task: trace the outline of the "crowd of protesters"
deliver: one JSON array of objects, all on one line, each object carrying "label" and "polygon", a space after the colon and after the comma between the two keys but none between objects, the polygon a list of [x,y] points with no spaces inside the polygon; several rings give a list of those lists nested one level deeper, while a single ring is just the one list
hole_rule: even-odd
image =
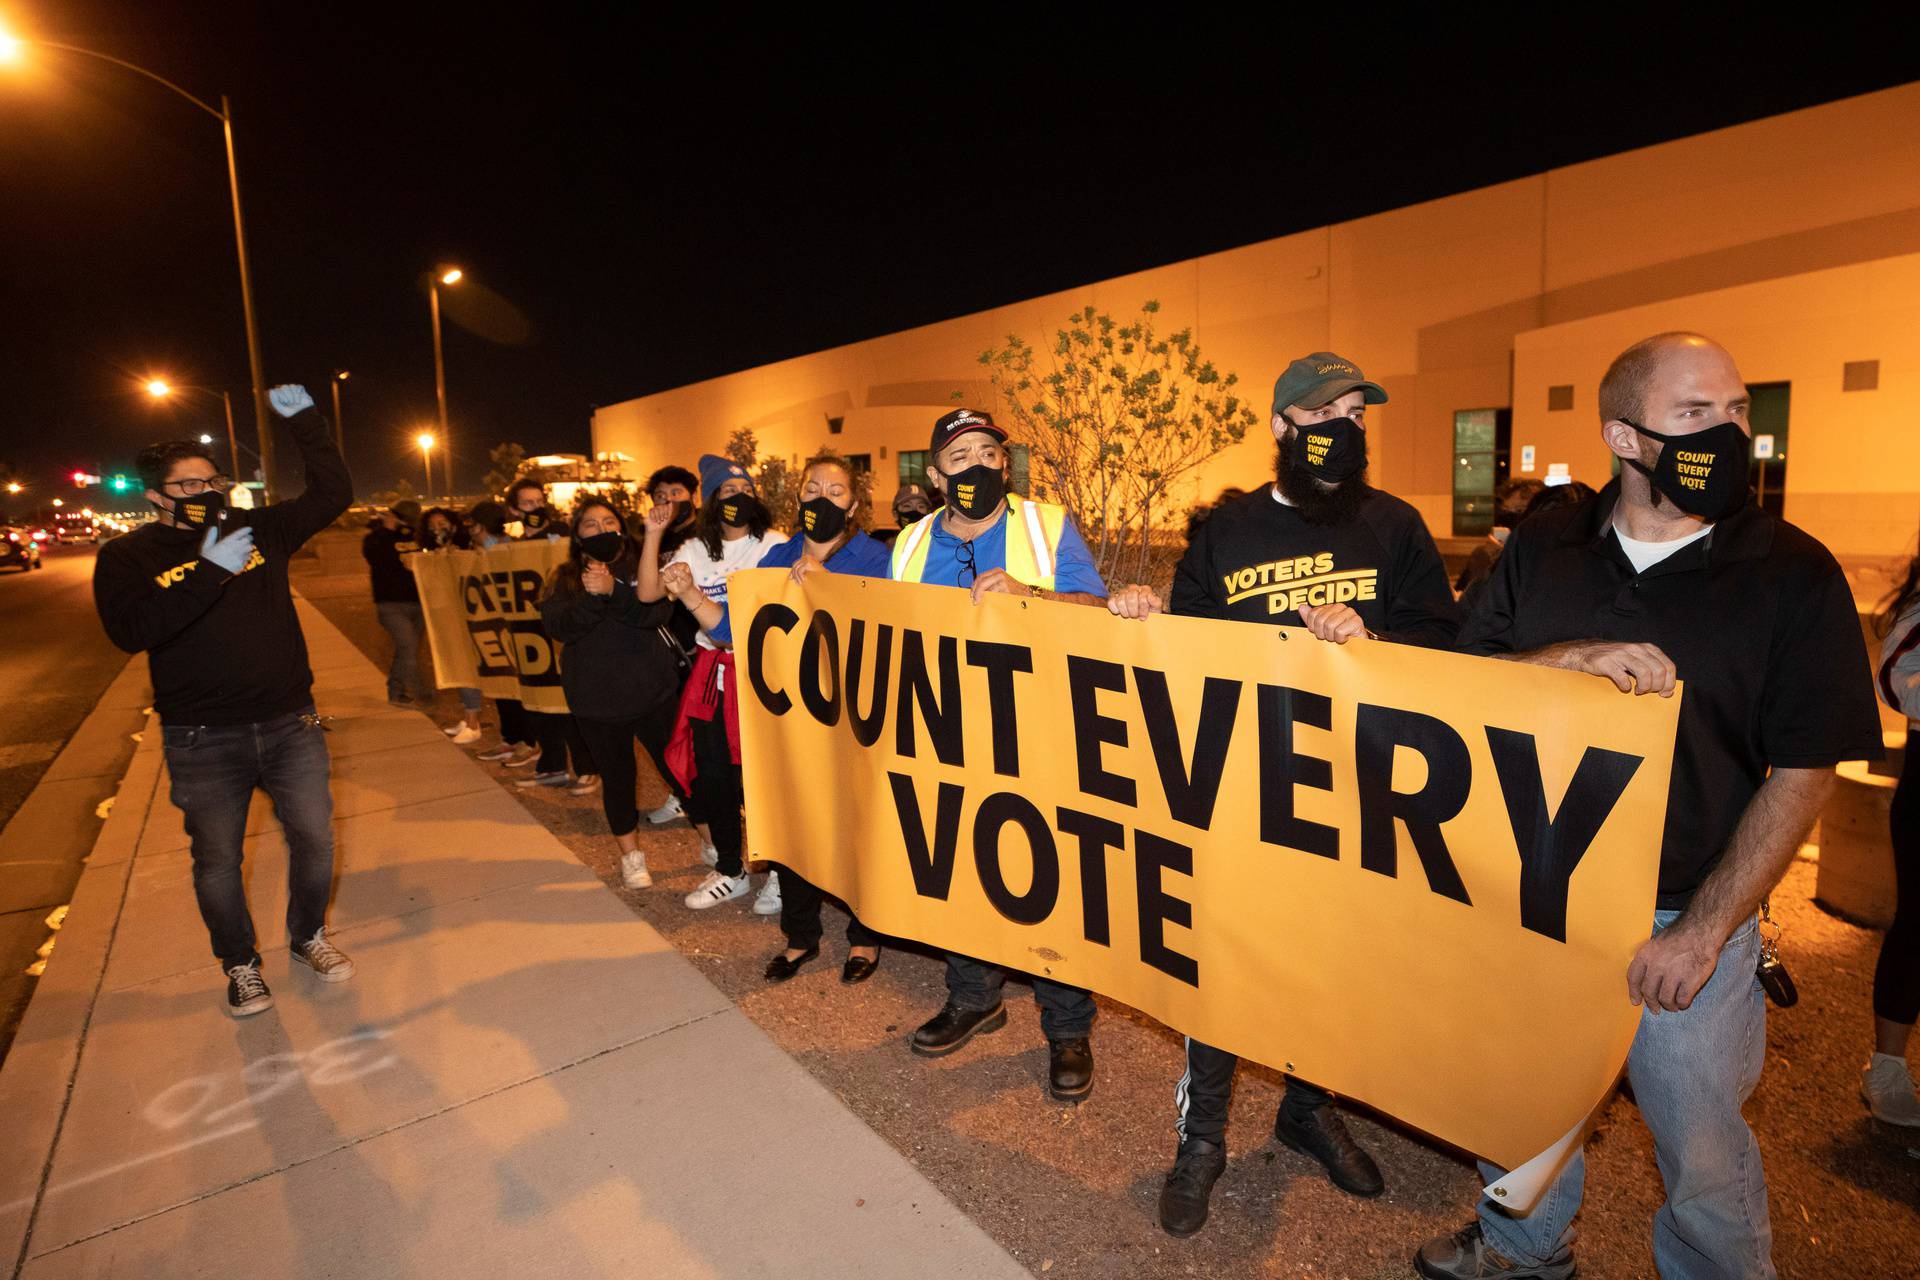
[{"label": "crowd of protesters", "polygon": [[[1162,611],[1254,625],[1299,624],[1323,643],[1401,643],[1590,673],[1635,696],[1669,696],[1686,681],[1650,934],[1622,978],[1643,1014],[1626,1069],[1668,1193],[1653,1222],[1653,1262],[1665,1278],[1772,1276],[1771,1238],[1760,1152],[1740,1111],[1763,1067],[1766,998],[1756,917],[1832,790],[1835,764],[1882,753],[1874,690],[1894,709],[1920,718],[1920,556],[1883,613],[1885,662],[1874,681],[1845,575],[1823,546],[1750,500],[1749,395],[1730,354],[1702,336],[1670,332],[1637,343],[1613,361],[1598,389],[1604,439],[1620,470],[1603,488],[1513,480],[1496,493],[1494,528],[1453,582],[1418,510],[1369,483],[1367,411],[1389,397],[1351,361],[1323,351],[1290,362],[1274,384],[1274,478],[1196,511],[1171,589],[1104,582],[1066,510],[1010,492],[1010,440],[987,412],[958,408],[933,424],[926,481],[903,484],[892,500],[893,528],[880,527],[848,462],[822,455],[801,472],[797,530],[780,531],[745,467],[713,455],[650,476],[644,513],[591,493],[562,514],[531,478],[463,513],[401,501],[380,514],[364,541],[380,621],[394,641],[387,693],[400,706],[425,699],[417,680],[421,605],[402,557],[532,538],[564,542],[567,554],[539,596],[541,623],[558,650],[569,715],[495,701],[499,738],[477,757],[526,774],[518,785],[599,795],[628,888],[652,886],[639,828],[685,820],[699,830],[705,876],[683,901],[697,911],[751,897],[754,912],[779,915],[786,944],[764,967],[769,982],[787,981],[821,954],[824,891],[791,866],[769,865],[756,895],[744,818],[729,576],[745,567],[846,574],[1086,605],[1137,620]],[[285,557],[345,507],[345,472],[309,399],[275,390],[309,466],[302,497],[220,523],[221,482],[205,449],[170,443],[142,454],[141,471],[161,521],[104,549],[96,581],[101,613],[117,643],[151,651],[176,803],[188,813],[196,891],[238,1016],[269,1006],[238,877],[247,799],[257,784],[280,803],[295,871],[288,923],[296,954],[329,981],[353,972],[322,927],[331,862],[325,754],[286,584]],[[1906,1051],[1920,1004],[1920,783],[1905,772],[1893,804],[1900,907],[1874,977],[1875,1036],[1860,1092],[1874,1117],[1920,1126]],[[1415,1252],[1424,1277],[1570,1277],[1585,1161],[1575,1149],[1535,1208],[1520,1215],[1483,1198],[1471,1223]],[[1175,1237],[1200,1231],[1225,1162],[1234,1055],[1190,1039],[1175,1096],[1173,1162],[1160,1194],[1159,1221]],[[1273,1132],[1355,1197],[1379,1196],[1387,1184],[1324,1087],[1289,1076]],[[909,1036],[914,1053],[940,1057],[1006,1025],[1002,968],[954,953],[946,957],[946,1002]],[[1086,991],[1033,975],[1054,1098],[1078,1102],[1094,1089],[1094,1000]],[[878,969],[883,939],[849,912],[843,982],[861,983]],[[1267,593],[1225,593],[1247,567],[1311,565]],[[640,813],[637,743],[669,790],[662,808]],[[483,699],[464,689],[454,742],[481,744]],[[265,626],[276,643],[238,645],[234,629]]]}]

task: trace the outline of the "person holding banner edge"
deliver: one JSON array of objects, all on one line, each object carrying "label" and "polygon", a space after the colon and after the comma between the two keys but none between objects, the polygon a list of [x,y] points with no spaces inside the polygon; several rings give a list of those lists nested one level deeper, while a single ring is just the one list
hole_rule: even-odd
[{"label": "person holding banner edge", "polygon": [[[703,910],[748,894],[751,884],[743,859],[742,791],[739,750],[737,701],[731,647],[703,629],[698,638],[698,658],[683,692],[678,719],[667,752],[668,763],[703,816],[704,858],[713,869],[684,900],[689,909]],[[704,604],[725,605],[728,576],[735,570],[755,566],[769,543],[770,514],[758,498],[753,480],[741,465],[716,455],[704,455],[699,461],[702,497],[697,536],[686,541],[663,569],[658,567],[655,511],[648,514],[646,543],[639,565],[639,598],[650,602],[669,595],[699,619]],[[663,534],[667,520],[663,512],[657,526]]]},{"label": "person holding banner edge", "polygon": [[561,646],[559,660],[563,687],[577,727],[601,770],[603,811],[620,850],[622,879],[628,888],[649,888],[652,879],[636,837],[639,821],[634,743],[663,740],[672,729],[679,686],[661,629],[674,607],[663,601],[641,602],[635,583],[640,548],[626,533],[622,514],[605,501],[589,498],[578,505],[571,521],[570,558],[552,573],[538,602],[546,633]]},{"label": "person holding banner edge", "polygon": [[[1070,517],[1059,506],[1031,501],[1008,492],[1010,465],[1006,433],[983,411],[961,408],[942,416],[932,427],[927,479],[946,505],[902,530],[894,542],[888,573],[893,580],[967,589],[974,603],[994,593],[1098,606],[1106,603],[1107,589]],[[959,1049],[976,1035],[994,1033],[1007,1023],[1001,996],[1006,970],[949,952],[946,976],[948,999],[910,1038],[910,1049],[924,1056],[943,1056]],[[1096,1008],[1087,991],[1033,974],[1035,998],[1049,1045],[1049,1094],[1059,1101],[1077,1101],[1089,1095],[1095,1080],[1090,1035]],[[796,578],[804,578],[805,565],[796,566]]]},{"label": "person holding banner edge", "polygon": [[[757,563],[760,568],[789,568],[796,583],[815,570],[884,579],[889,564],[889,551],[860,527],[854,475],[847,461],[825,454],[807,462],[800,497],[801,532],[769,548]],[[782,927],[788,947],[768,962],[763,975],[771,982],[787,981],[818,954],[824,892],[783,862],[773,872],[779,877]],[[849,909],[849,955],[843,967],[842,982],[853,984],[865,981],[878,969],[881,936],[866,927]],[[718,642],[731,643],[730,616],[725,606],[702,600],[696,617]]]},{"label": "person holding banner edge", "polygon": [[[1275,483],[1221,504],[1196,531],[1176,571],[1170,611],[1176,614],[1265,624],[1303,622],[1315,638],[1340,645],[1363,636],[1431,647],[1450,647],[1458,633],[1458,614],[1442,558],[1415,508],[1367,484],[1366,409],[1389,398],[1351,362],[1331,352],[1317,352],[1291,362],[1275,383],[1271,424],[1277,447]],[[1186,1071],[1176,1088],[1178,1149],[1158,1206],[1162,1228],[1179,1238],[1193,1235],[1206,1223],[1211,1188],[1226,1167],[1225,1132],[1237,1055],[1188,1038]],[[1273,1125],[1276,1140],[1320,1163],[1336,1186],[1356,1196],[1377,1197],[1385,1188],[1377,1163],[1352,1138],[1327,1092],[1288,1075],[1284,1100]],[[1108,606],[1119,616],[1144,617],[1162,607],[1156,592],[1142,585],[1116,591]]]},{"label": "person holding banner edge", "polygon": [[[1775,1276],[1761,1152],[1741,1112],[1765,1062],[1765,995],[1756,973],[1760,950],[1755,913],[1788,866],[1832,789],[1837,761],[1877,758],[1882,748],[1863,638],[1845,574],[1825,546],[1751,502],[1747,388],[1729,352],[1696,333],[1664,333],[1634,344],[1614,360],[1598,388],[1602,438],[1621,464],[1620,475],[1590,501],[1523,521],[1511,537],[1459,637],[1463,651],[1603,676],[1626,694],[1671,696],[1685,680],[1651,933],[1625,971],[1626,995],[1643,1010],[1626,1068],[1638,1108],[1651,1133],[1667,1197],[1653,1223],[1653,1262],[1664,1280]],[[1529,1214],[1506,1213],[1485,1195],[1470,1226],[1419,1248],[1415,1269],[1430,1280],[1559,1279],[1574,1275],[1573,1222],[1584,1194],[1584,1159],[1577,1145]],[[1481,1162],[1490,1184],[1504,1171]]]}]

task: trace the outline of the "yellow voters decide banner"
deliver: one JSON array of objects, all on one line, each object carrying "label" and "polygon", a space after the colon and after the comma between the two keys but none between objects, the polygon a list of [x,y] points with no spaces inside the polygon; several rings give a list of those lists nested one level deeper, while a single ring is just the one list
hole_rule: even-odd
[{"label": "yellow voters decide banner", "polygon": [[1629,697],[1591,676],[1372,641],[1322,644],[1302,629],[1173,617],[1131,623],[1083,606],[991,595],[976,607],[964,590],[817,574],[796,587],[785,571],[755,570],[729,578],[746,786],[755,856],[785,862],[848,903],[870,927],[1103,993],[1194,1037],[1351,1096],[1511,1169],[1563,1142],[1613,1086],[1639,1022],[1624,979],[1634,950],[1649,936],[1679,698]]},{"label": "yellow voters decide banner", "polygon": [[438,688],[472,687],[496,698],[519,699],[530,711],[567,713],[555,651],[542,628],[537,602],[546,578],[568,555],[564,539],[502,543],[487,550],[450,550],[408,555],[402,560],[412,570],[419,590]]}]

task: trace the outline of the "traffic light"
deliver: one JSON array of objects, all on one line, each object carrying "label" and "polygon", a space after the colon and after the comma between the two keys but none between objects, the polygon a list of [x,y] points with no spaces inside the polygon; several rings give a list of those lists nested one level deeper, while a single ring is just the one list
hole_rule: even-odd
[{"label": "traffic light", "polygon": [[117,492],[123,492],[127,490],[129,481],[124,474],[116,474],[111,477],[110,485],[112,489]]},{"label": "traffic light", "polygon": [[77,470],[71,474],[72,483],[77,487],[85,487],[87,480],[87,472]]}]

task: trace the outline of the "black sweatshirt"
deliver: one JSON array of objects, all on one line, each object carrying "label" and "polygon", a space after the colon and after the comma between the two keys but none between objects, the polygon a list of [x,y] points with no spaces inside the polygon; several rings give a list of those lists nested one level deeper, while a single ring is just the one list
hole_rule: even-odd
[{"label": "black sweatshirt", "polygon": [[610,596],[588,594],[577,581],[555,573],[538,603],[548,637],[562,646],[559,665],[569,709],[576,718],[600,721],[626,721],[648,714],[680,692],[676,661],[659,629],[669,621],[675,607],[670,601],[641,602],[633,584],[617,579]]},{"label": "black sweatshirt", "polygon": [[373,597],[375,603],[419,603],[417,580],[403,561],[402,556],[417,553],[420,549],[412,529],[404,525],[392,530],[377,524],[363,539],[362,553],[369,566]]},{"label": "black sweatshirt", "polygon": [[1459,618],[1442,559],[1418,512],[1409,503],[1374,490],[1351,518],[1338,525],[1311,525],[1293,508],[1277,501],[1269,485],[1220,506],[1201,527],[1176,570],[1170,609],[1173,614],[1300,626],[1300,606],[1345,603],[1358,612],[1369,630],[1386,639],[1429,647],[1450,647],[1458,631]]},{"label": "black sweatshirt", "polygon": [[148,653],[156,707],[165,725],[230,725],[263,722],[301,709],[311,703],[311,671],[288,583],[288,560],[307,540],[336,519],[352,501],[352,482],[324,416],[309,408],[286,422],[306,467],[306,488],[298,497],[260,509],[229,511],[224,529],[248,525],[254,530],[254,557],[237,575],[199,557],[204,532],[152,522],[102,546],[93,578],[96,606],[109,638],[124,651]]}]

